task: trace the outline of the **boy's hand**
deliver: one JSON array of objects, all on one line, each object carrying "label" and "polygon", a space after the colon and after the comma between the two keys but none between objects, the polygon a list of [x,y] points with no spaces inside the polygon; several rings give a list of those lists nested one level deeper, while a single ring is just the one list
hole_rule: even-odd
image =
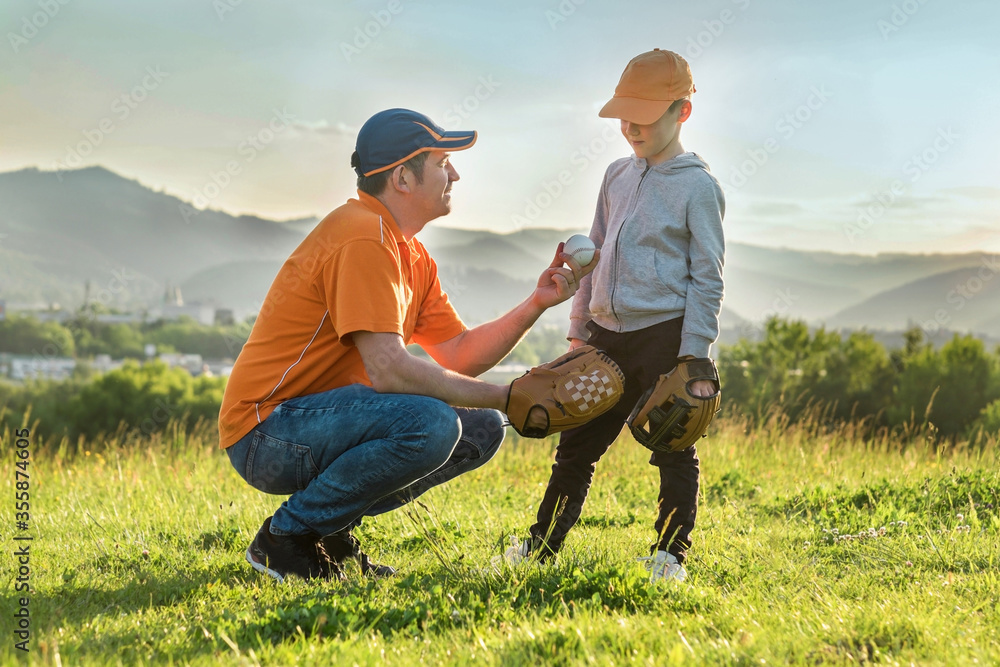
[{"label": "boy's hand", "polygon": [[[708,397],[713,395],[716,391],[715,387],[711,381],[705,380],[697,380],[690,384],[689,390],[693,395],[701,397]],[[689,361],[696,358],[690,355],[686,355],[678,358],[678,361]]]},{"label": "boy's hand", "polygon": [[586,267],[582,267],[571,255],[563,252],[564,243],[560,242],[552,262],[541,275],[532,296],[533,303],[539,308],[546,309],[562,302],[572,297],[579,287],[580,280],[594,270],[600,258],[600,249],[596,250],[593,259]]},{"label": "boy's hand", "polygon": [[704,380],[697,380],[691,384],[689,389],[692,394],[701,397],[709,397],[715,393],[715,387],[710,381]]}]

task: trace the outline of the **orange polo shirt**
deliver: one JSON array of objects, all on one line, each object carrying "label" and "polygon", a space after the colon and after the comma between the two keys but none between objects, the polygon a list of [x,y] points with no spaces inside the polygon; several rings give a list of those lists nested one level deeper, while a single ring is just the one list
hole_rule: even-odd
[{"label": "orange polo shirt", "polygon": [[277,405],[292,398],[357,383],[371,385],[358,350],[352,344],[351,333],[361,331],[399,333],[405,343],[438,344],[459,335],[466,329],[441,287],[436,264],[416,238],[406,242],[387,209],[375,198],[359,191],[359,196],[331,212],[291,254],[279,271],[268,292],[248,340],[237,359],[227,384],[219,418],[220,447],[229,448],[267,417]]}]

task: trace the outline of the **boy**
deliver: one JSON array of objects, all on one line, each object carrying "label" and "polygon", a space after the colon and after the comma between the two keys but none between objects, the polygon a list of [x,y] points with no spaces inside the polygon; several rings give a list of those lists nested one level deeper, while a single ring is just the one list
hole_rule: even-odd
[{"label": "boy", "polygon": [[[508,548],[505,557],[514,564],[533,553],[540,559],[553,557],[580,516],[598,461],[618,436],[624,422],[642,394],[682,358],[706,357],[717,336],[722,295],[724,193],[704,162],[681,146],[680,129],[691,113],[690,95],[695,92],[688,63],[674,52],[656,49],[633,58],[623,73],[613,98],[600,111],[599,116],[620,119],[622,133],[635,155],[612,162],[604,176],[590,237],[602,251],[602,263],[582,282],[573,302],[568,338],[571,349],[587,343],[607,352],[625,373],[625,394],[615,408],[585,425],[562,433],[551,476],[527,542]],[[659,512],[655,527],[658,538],[648,559],[652,580],[685,579],[684,562],[696,516],[700,466],[694,445],[680,452],[654,452],[650,460],[660,473]],[[692,386],[692,392],[707,397],[716,391],[711,382],[700,381]]]}]

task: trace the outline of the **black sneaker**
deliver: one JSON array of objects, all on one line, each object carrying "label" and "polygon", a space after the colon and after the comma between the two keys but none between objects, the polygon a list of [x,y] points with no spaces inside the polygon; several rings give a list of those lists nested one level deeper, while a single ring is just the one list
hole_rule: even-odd
[{"label": "black sneaker", "polygon": [[246,551],[246,559],[254,569],[283,582],[288,575],[295,575],[304,579],[320,578],[324,579],[341,578],[340,566],[330,561],[321,544],[316,535],[276,535],[269,532],[272,517],[268,517]]},{"label": "black sneaker", "polygon": [[371,575],[377,578],[389,577],[395,575],[396,571],[392,566],[371,562],[367,554],[362,551],[358,540],[353,535],[350,528],[323,537],[320,541],[326,553],[334,565],[338,567],[348,558],[354,558],[358,561],[362,574]]}]

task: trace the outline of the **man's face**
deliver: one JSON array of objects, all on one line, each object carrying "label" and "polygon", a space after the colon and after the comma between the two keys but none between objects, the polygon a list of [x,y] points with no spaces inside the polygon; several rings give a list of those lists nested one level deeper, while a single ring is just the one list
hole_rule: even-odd
[{"label": "man's face", "polygon": [[423,167],[422,183],[412,183],[413,204],[421,210],[428,221],[449,213],[451,209],[451,196],[450,191],[453,183],[460,178],[457,172],[450,162],[450,155],[443,151],[435,150],[430,151]]},{"label": "man's face", "polygon": [[678,106],[673,112],[668,111],[652,124],[642,125],[621,119],[621,132],[633,149],[637,157],[645,159],[649,165],[654,165],[673,157],[672,153],[678,152],[679,123],[687,119],[690,113],[690,102]]}]

